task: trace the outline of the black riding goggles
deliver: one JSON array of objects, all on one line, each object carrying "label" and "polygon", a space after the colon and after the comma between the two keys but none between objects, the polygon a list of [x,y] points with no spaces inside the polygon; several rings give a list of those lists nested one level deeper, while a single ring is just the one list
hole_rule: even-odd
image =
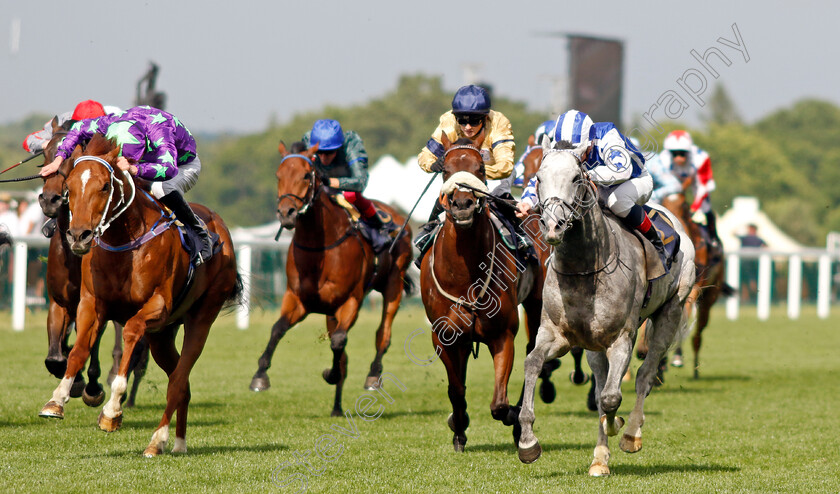
[{"label": "black riding goggles", "polygon": [[477,126],[483,122],[485,117],[484,115],[476,114],[462,114],[460,115],[456,115],[456,119],[459,125],[466,126],[466,125]]}]

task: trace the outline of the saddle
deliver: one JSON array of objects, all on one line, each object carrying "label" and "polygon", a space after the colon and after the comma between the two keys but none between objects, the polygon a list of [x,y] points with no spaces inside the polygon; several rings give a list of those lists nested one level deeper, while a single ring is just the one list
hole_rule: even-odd
[{"label": "saddle", "polygon": [[665,248],[665,256],[663,260],[656,248],[646,239],[642,233],[635,229],[631,230],[635,236],[639,239],[643,247],[645,254],[647,270],[647,279],[650,281],[657,279],[667,274],[679,251],[680,242],[680,238],[671,221],[667,216],[657,209],[651,207],[646,204],[643,208],[660,238]]},{"label": "saddle", "polygon": [[364,239],[369,243],[376,254],[380,253],[389,247],[398,238],[399,228],[394,222],[392,216],[388,213],[376,207],[376,212],[384,226],[382,229],[376,229],[367,224],[361,217],[360,213],[355,206],[350,203],[341,193],[338,194],[331,194],[330,197],[334,203],[342,207],[347,213],[351,220],[352,227],[359,231]]}]

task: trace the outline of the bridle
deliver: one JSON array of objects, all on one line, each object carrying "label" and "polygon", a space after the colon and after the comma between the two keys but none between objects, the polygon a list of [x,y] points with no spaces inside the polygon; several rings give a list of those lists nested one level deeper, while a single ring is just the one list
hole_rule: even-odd
[{"label": "bridle", "polygon": [[[574,221],[581,219],[597,202],[598,195],[597,188],[582,165],[580,157],[570,149],[549,149],[545,151],[545,156],[555,152],[565,152],[570,154],[575,158],[578,169],[578,173],[574,180],[576,186],[574,201],[570,203],[556,196],[551,196],[540,201],[538,207],[545,214],[551,214],[561,227],[560,236],[570,229]],[[540,229],[544,236],[547,232],[546,225],[541,214],[540,223]],[[562,212],[562,217],[558,217],[554,212],[559,207]]]},{"label": "bridle", "polygon": [[317,172],[310,158],[301,154],[288,154],[281,160],[280,165],[290,158],[300,158],[306,161],[310,166],[311,170],[311,174],[307,191],[303,197],[291,193],[283,194],[278,197],[278,206],[284,199],[289,198],[300,202],[301,206],[298,210],[298,214],[302,215],[306,213],[313,203],[317,193],[316,182],[316,176]]},{"label": "bridle", "polygon": [[[126,211],[133,202],[136,195],[136,191],[134,183],[128,171],[123,171],[126,181],[130,186],[131,197],[126,200],[125,193],[125,185],[123,181],[116,177],[114,169],[110,163],[103,159],[96,156],[85,155],[74,160],[73,165],[75,167],[79,163],[83,161],[93,161],[102,165],[109,171],[111,191],[99,224],[94,230],[94,238],[101,237],[113,222],[115,220]],[[115,210],[108,220],[108,212],[114,197],[115,183],[119,184],[120,195],[119,199],[114,206]]]},{"label": "bridle", "polygon": [[[476,206],[474,214],[482,214],[487,203],[487,194],[479,194],[474,190],[470,190],[476,199]],[[483,166],[483,159],[480,150],[475,146],[467,144],[453,146],[446,150],[443,156],[444,161],[448,154],[454,151],[463,149],[475,151],[478,154]],[[450,208],[441,204],[441,205],[446,213],[451,214]],[[454,190],[447,195],[449,201],[450,200]]]}]

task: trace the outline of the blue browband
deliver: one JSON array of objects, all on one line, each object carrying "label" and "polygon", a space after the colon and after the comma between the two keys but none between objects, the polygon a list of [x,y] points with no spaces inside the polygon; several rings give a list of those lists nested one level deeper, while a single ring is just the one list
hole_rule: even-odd
[{"label": "blue browband", "polygon": [[310,158],[304,155],[300,154],[289,154],[282,158],[280,165],[288,159],[297,157],[302,159],[306,161],[310,166],[314,166]]}]

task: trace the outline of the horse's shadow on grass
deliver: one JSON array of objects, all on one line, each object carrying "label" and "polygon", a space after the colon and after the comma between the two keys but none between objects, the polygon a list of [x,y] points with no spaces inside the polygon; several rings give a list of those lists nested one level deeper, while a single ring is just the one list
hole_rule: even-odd
[{"label": "horse's shadow on grass", "polygon": [[[166,401],[156,402],[152,403],[138,403],[128,408],[123,402],[123,409],[130,410],[142,411],[146,410],[161,411],[166,407]],[[211,409],[226,408],[232,406],[228,403],[223,403],[214,401],[200,402],[194,402],[190,401],[190,410],[203,409]]]},{"label": "horse's shadow on grass", "polygon": [[[240,452],[250,452],[259,453],[284,451],[290,449],[286,445],[274,443],[269,444],[247,445],[238,446],[228,445],[202,446],[194,447],[188,445],[188,452],[184,455],[185,457],[196,456],[206,456],[220,454]],[[80,456],[80,458],[93,458],[110,457],[117,458],[138,457],[142,456],[138,450],[133,448],[126,450],[114,451],[102,454],[98,453],[92,455]],[[168,451],[163,455],[172,456],[181,456],[179,455],[171,455]]]},{"label": "horse's shadow on grass", "polygon": [[[722,472],[730,473],[739,472],[740,468],[727,465],[705,464],[678,464],[642,465],[628,465],[614,464],[610,466],[611,473],[615,476],[629,476],[650,477],[661,474],[674,473],[690,473],[695,472],[699,473]],[[560,471],[542,475],[535,476],[539,478],[550,478],[572,476],[577,476],[580,474],[575,471]]]},{"label": "horse's shadow on grass", "polygon": [[708,382],[745,382],[753,380],[753,377],[746,375],[704,375],[702,373],[698,379],[693,379],[689,382],[697,383]]},{"label": "horse's shadow on grass", "polygon": [[[491,443],[471,445],[467,444],[464,451],[483,452],[501,452],[506,453],[508,452],[516,454],[517,450],[517,446],[507,442],[502,442],[498,443]],[[572,443],[541,443],[545,451],[550,450],[557,451],[562,450],[566,451],[571,450],[587,450],[592,448],[592,444]]]}]

